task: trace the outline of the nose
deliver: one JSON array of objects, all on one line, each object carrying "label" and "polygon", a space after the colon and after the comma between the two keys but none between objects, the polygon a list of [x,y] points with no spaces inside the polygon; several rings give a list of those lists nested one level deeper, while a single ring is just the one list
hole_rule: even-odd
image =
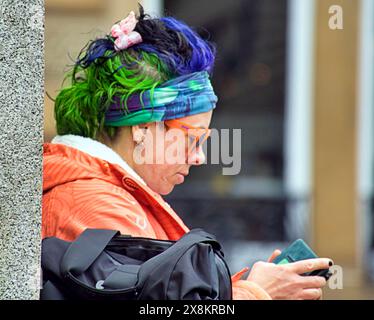
[{"label": "nose", "polygon": [[202,147],[200,146],[196,148],[189,154],[188,159],[188,164],[192,165],[196,165],[196,166],[200,165],[204,163],[206,159],[204,151]]}]

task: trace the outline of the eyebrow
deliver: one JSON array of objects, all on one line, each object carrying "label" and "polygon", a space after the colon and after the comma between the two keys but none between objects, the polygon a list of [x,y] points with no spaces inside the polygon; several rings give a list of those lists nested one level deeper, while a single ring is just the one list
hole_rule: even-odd
[{"label": "eyebrow", "polygon": [[196,128],[194,125],[194,128],[190,128],[185,126],[186,125],[181,125],[183,128],[188,129],[208,129],[208,127],[197,126]]}]

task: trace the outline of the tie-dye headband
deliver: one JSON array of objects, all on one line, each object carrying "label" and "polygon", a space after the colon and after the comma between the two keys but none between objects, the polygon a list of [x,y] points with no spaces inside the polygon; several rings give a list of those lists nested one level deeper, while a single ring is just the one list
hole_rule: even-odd
[{"label": "tie-dye headband", "polygon": [[178,77],[167,81],[153,90],[147,90],[140,94],[135,94],[130,96],[127,101],[127,107],[120,97],[115,97],[114,102],[108,109],[105,116],[105,124],[109,126],[130,126],[150,122],[155,122],[181,118],[187,116],[206,112],[215,108],[218,99],[214,92],[208,74],[205,70],[201,72],[196,72]]}]

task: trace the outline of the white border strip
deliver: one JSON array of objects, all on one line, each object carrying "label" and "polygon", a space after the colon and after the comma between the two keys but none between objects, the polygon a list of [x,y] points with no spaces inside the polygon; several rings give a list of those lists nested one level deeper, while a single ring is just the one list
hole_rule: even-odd
[{"label": "white border strip", "polygon": [[358,188],[360,197],[368,198],[373,194],[374,166],[373,148],[374,128],[373,129],[374,121],[374,0],[362,0],[361,2],[359,51],[359,74],[358,97],[358,106],[359,110],[358,119],[358,146],[359,148],[358,153],[359,157],[358,166],[358,175],[359,179]]},{"label": "white border strip", "polygon": [[161,17],[163,16],[164,8],[164,1],[162,0],[142,0],[142,5],[144,9],[145,13],[149,14],[152,16]]},{"label": "white border strip", "polygon": [[369,200],[373,194],[374,176],[374,148],[373,144],[374,132],[374,38],[374,0],[361,0],[359,25],[358,70],[358,95],[357,140],[357,154],[358,158],[357,165],[357,185],[358,197],[357,201],[358,205],[357,211],[358,219],[357,225],[359,254],[360,262],[365,256],[369,249],[369,241],[374,230],[371,226],[372,219]]},{"label": "white border strip", "polygon": [[312,120],[313,92],[314,87],[313,83],[314,77],[313,71],[314,63],[314,33],[315,1],[311,0],[289,0],[288,24],[287,37],[288,41],[287,56],[285,116],[285,188],[288,196],[295,197],[306,197],[310,196],[311,189],[312,157]]}]

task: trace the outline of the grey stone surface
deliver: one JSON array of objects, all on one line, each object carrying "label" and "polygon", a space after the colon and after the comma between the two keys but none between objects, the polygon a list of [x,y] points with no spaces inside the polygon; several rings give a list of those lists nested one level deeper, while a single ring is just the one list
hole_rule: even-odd
[{"label": "grey stone surface", "polygon": [[40,283],[40,261],[42,174],[42,157],[44,85],[44,2],[40,0],[0,0],[0,159],[0,299],[38,299]]}]

